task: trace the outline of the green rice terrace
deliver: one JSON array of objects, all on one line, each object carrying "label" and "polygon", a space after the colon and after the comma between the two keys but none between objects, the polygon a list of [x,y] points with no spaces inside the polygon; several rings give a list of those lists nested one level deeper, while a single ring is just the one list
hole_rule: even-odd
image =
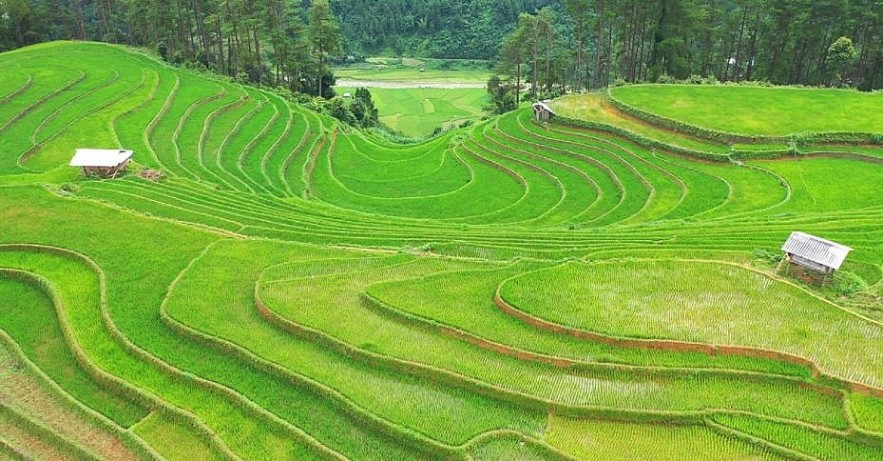
[{"label": "green rice terrace", "polygon": [[[269,92],[166,66],[148,55],[111,45],[54,42],[0,54],[0,459],[304,459],[883,460],[883,152],[880,95],[760,88],[635,86],[600,94],[568,96],[551,103],[558,117],[538,124],[530,107],[408,146],[338,124]],[[779,249],[793,231],[808,232],[853,248],[844,266],[822,287],[785,273]],[[68,164],[77,148],[132,149],[135,156],[126,173],[114,179],[87,178]]]}]

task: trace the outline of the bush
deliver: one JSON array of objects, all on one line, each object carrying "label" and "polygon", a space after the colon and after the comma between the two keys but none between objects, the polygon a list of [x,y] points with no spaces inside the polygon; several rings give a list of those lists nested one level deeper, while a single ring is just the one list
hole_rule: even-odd
[{"label": "bush", "polygon": [[700,75],[696,74],[691,74],[688,78],[684,80],[684,83],[689,84],[697,85],[701,85],[705,83],[705,79]]},{"label": "bush", "polygon": [[842,270],[835,273],[833,280],[832,289],[837,296],[853,296],[862,292],[866,291],[869,287],[866,281],[858,275],[852,272]]},{"label": "bush", "polygon": [[336,96],[329,100],[326,106],[329,115],[347,124],[355,124],[356,120],[354,116],[347,106],[346,101],[341,96]]},{"label": "bush", "polygon": [[781,261],[783,257],[782,253],[773,251],[766,249],[757,248],[752,251],[752,257],[757,260],[770,264],[777,264]]},{"label": "bush", "polygon": [[80,188],[78,185],[70,183],[65,183],[60,186],[60,190],[66,193],[72,194],[78,192]]},{"label": "bush", "polygon": [[657,83],[662,84],[673,84],[677,83],[677,80],[673,77],[667,74],[661,74],[657,79]]}]

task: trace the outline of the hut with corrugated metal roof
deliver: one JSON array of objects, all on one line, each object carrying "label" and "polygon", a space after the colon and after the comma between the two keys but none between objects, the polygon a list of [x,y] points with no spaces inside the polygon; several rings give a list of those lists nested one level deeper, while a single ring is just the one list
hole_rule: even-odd
[{"label": "hut with corrugated metal roof", "polygon": [[537,121],[548,121],[553,118],[555,114],[553,110],[550,105],[550,101],[540,101],[534,103],[532,107],[534,111],[535,117]]},{"label": "hut with corrugated metal roof", "polygon": [[126,169],[133,155],[133,151],[121,149],[77,149],[75,155],[70,162],[70,166],[82,168],[85,175],[90,176],[96,176],[113,178]]},{"label": "hut with corrugated metal roof", "polygon": [[802,232],[793,232],[782,247],[788,267],[788,274],[798,276],[809,281],[826,283],[829,276],[839,269],[852,249],[844,245]]}]

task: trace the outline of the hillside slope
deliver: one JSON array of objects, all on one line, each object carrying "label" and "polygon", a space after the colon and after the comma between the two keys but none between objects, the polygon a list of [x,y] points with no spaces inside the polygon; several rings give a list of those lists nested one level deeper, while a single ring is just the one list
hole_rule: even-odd
[{"label": "hillside slope", "polygon": [[[883,166],[878,157],[857,152],[729,163],[672,155],[666,138],[649,147],[610,128],[535,123],[526,109],[416,145],[399,146],[337,124],[274,94],[173,68],[129,49],[90,43],[50,43],[0,56],[0,294],[18,301],[0,306],[0,323],[11,359],[0,361],[0,455],[80,458],[106,452],[102,439],[125,446],[123,458],[172,459],[594,459],[880,459],[883,455],[883,316],[877,302],[883,257]],[[863,299],[843,298],[781,275],[753,255],[773,255],[793,229],[816,233],[854,248],[843,272],[869,286]],[[6,392],[24,360],[35,365],[29,376],[67,404],[80,424],[91,424],[101,437],[73,437],[38,406],[15,407]],[[66,164],[77,147],[131,148],[136,160],[125,177],[109,180],[88,179]],[[167,178],[154,182],[137,177],[142,168],[162,171]]]}]

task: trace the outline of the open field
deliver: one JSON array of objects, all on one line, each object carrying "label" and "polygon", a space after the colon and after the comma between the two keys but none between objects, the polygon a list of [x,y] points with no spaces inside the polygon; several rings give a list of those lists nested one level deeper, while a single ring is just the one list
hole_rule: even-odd
[{"label": "open field", "polygon": [[883,133],[883,114],[878,110],[883,101],[883,93],[866,93],[850,90],[787,88],[772,88],[741,86],[637,85],[611,89],[611,94],[620,101],[652,113],[706,128],[740,134],[782,136],[806,132],[860,132]]},{"label": "open field", "polygon": [[346,79],[384,81],[397,81],[417,83],[424,82],[472,83],[485,84],[490,76],[490,72],[486,63],[475,61],[441,60],[406,58],[369,58],[366,62],[334,68],[335,77]]},{"label": "open field", "polygon": [[[364,459],[883,460],[883,195],[883,162],[875,145],[801,144],[800,156],[775,154],[787,146],[748,139],[738,148],[716,136],[690,136],[619,110],[601,95],[570,96],[553,103],[563,117],[542,125],[525,109],[405,146],[349,128],[267,92],[173,68],[140,53],[108,45],[57,42],[0,55],[0,323],[0,458],[115,459]],[[823,289],[776,272],[779,246],[794,229],[818,234],[854,248],[838,277]],[[415,130],[431,129],[430,114],[452,116],[478,101],[442,89],[376,91],[378,107],[424,111],[418,119],[399,121]],[[90,179],[66,165],[76,147],[132,148],[136,154],[127,174],[113,180]],[[640,87],[642,107],[665,106],[667,87]],[[803,104],[788,91],[765,90],[786,108]],[[838,130],[837,114],[813,120],[813,130]],[[137,176],[143,168],[160,170],[167,178],[153,182]]]},{"label": "open field", "polygon": [[[379,112],[381,122],[393,130],[411,137],[427,136],[437,128],[447,129],[458,126],[467,121],[477,122],[484,114],[482,109],[487,99],[487,92],[483,89],[404,88],[396,89],[378,88],[370,88],[372,97]],[[340,94],[347,92],[354,94],[356,88],[337,87],[336,91]]]},{"label": "open field", "polygon": [[466,121],[477,122],[484,114],[483,108],[487,102],[486,84],[490,74],[484,63],[467,61],[403,59],[389,58],[369,58],[368,62],[337,68],[333,71],[339,82],[335,89],[340,96],[347,92],[354,94],[356,87],[369,87],[382,122],[387,126],[407,136],[418,138],[430,134],[437,128],[448,129],[459,125]]}]

